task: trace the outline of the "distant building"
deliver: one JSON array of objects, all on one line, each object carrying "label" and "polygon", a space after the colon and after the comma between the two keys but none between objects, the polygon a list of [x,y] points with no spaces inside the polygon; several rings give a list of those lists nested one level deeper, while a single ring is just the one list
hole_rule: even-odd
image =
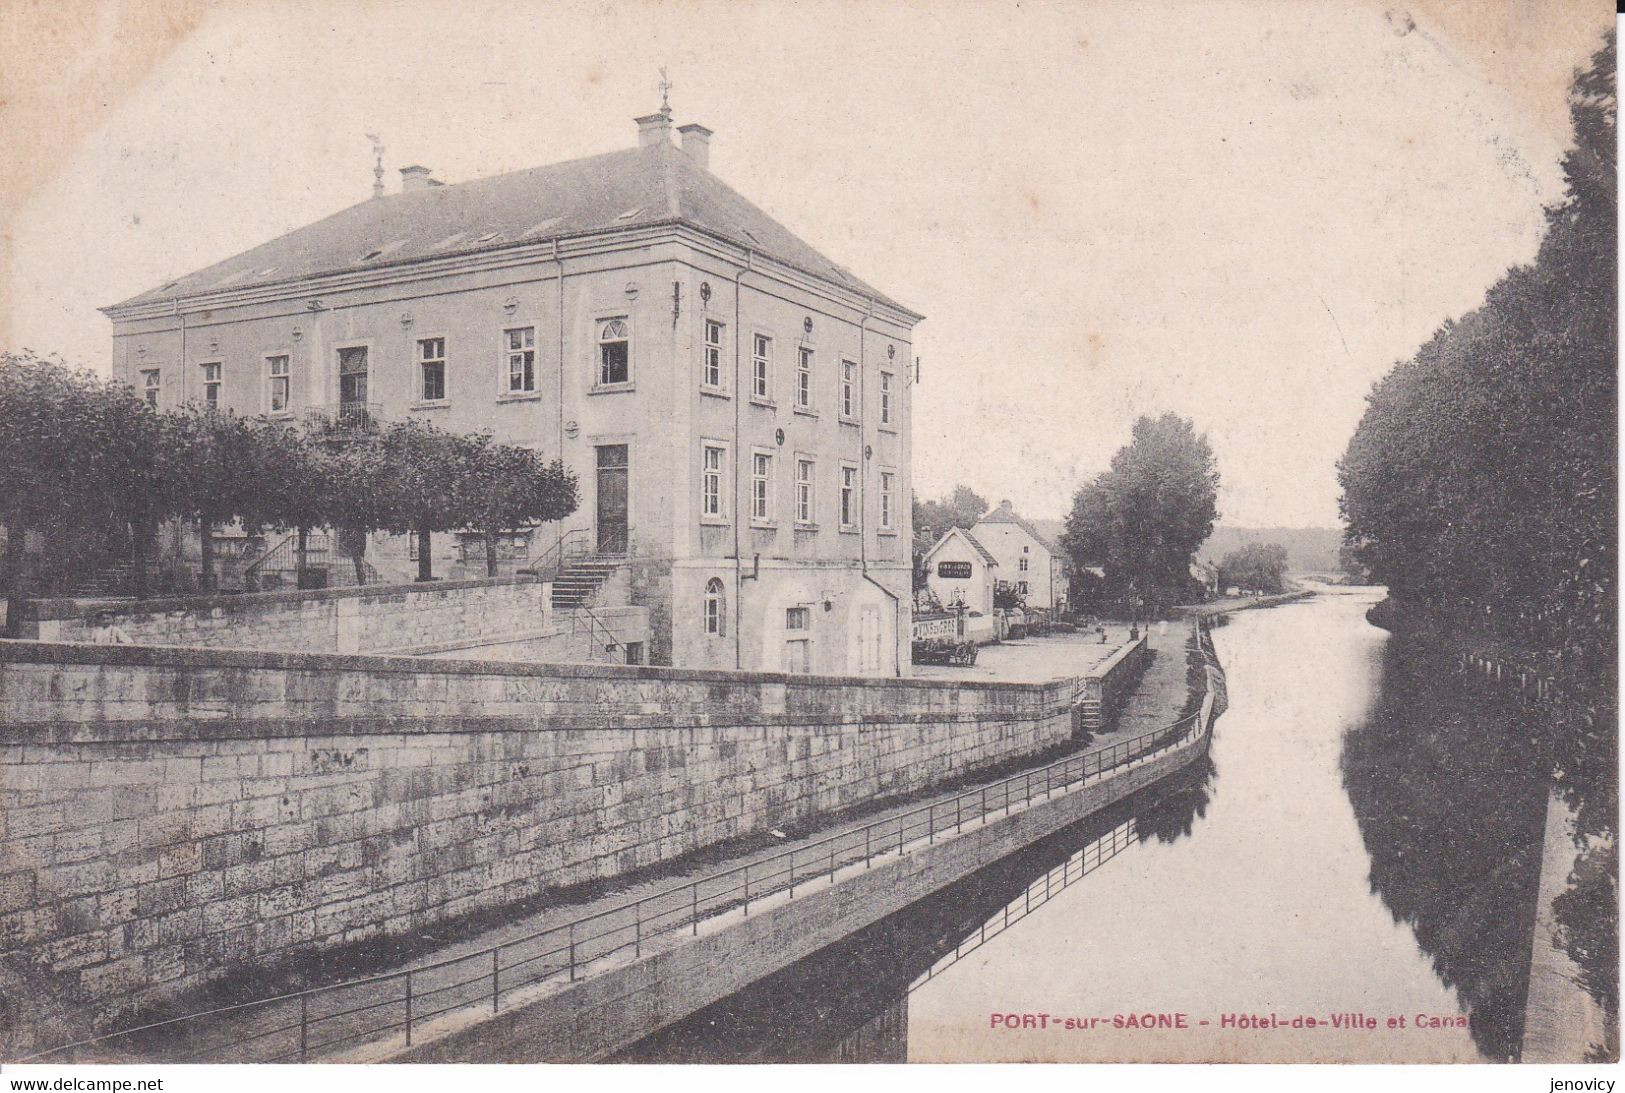
[{"label": "distant building", "polygon": [[923,557],[927,586],[943,606],[950,609],[962,604],[971,613],[991,618],[994,608],[994,594],[998,562],[973,533],[965,529],[954,527],[949,529]]},{"label": "distant building", "polygon": [[1027,607],[1060,613],[1065,611],[1069,597],[1069,562],[1060,546],[1014,512],[1011,502],[1006,500],[980,520],[972,530],[976,538],[998,562],[999,579],[1024,599]]},{"label": "distant building", "polygon": [[[676,147],[667,111],[638,119],[636,148],[447,186],[421,167],[403,168],[401,192],[368,200],[246,252],[112,306],[114,373],[159,406],[206,405],[297,420],[421,419],[455,431],[490,430],[496,439],[560,459],[579,476],[582,505],[572,517],[501,543],[504,568],[554,570],[573,553],[630,570],[630,601],[651,608],[651,663],[878,676],[907,671],[911,585],[910,432],[913,327],[923,318],[829,261],[709,171],[710,129],[686,124]],[[410,536],[380,542],[367,557],[389,579],[413,573]],[[436,559],[457,557],[455,534],[435,539]]]},{"label": "distant building", "polygon": [[1217,566],[1197,558],[1192,560],[1190,567],[1190,575],[1203,589],[1208,595],[1214,595],[1218,593],[1220,588],[1220,573]]}]

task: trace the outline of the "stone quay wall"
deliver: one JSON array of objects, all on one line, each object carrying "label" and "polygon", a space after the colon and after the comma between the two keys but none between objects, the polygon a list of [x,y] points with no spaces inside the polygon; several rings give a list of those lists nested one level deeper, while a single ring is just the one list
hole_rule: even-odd
[{"label": "stone quay wall", "polygon": [[219,979],[236,964],[267,965],[332,946],[414,930],[566,886],[617,876],[738,837],[915,790],[1062,743],[1070,737],[1077,681],[1025,685],[797,676],[598,665],[550,665],[233,650],[0,642],[0,972],[42,997],[98,1013],[100,1028]]},{"label": "stone quay wall", "polygon": [[1094,673],[1078,680],[1076,714],[1078,728],[1083,732],[1094,733],[1104,731],[1127,695],[1137,682],[1149,661],[1149,636],[1143,634],[1118,650]]}]

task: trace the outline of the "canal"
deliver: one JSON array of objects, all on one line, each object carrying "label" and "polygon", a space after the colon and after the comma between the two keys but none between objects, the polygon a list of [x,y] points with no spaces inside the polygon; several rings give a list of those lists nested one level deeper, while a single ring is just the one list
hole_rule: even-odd
[{"label": "canal", "polygon": [[1518,708],[1469,688],[1428,651],[1408,648],[1364,620],[1380,591],[1347,590],[1273,608],[1239,613],[1213,632],[1231,699],[1206,762],[1016,855],[657,1034],[625,1053],[628,1061],[1286,1061],[1429,1062],[1507,1060],[1519,1050],[1547,782]]}]

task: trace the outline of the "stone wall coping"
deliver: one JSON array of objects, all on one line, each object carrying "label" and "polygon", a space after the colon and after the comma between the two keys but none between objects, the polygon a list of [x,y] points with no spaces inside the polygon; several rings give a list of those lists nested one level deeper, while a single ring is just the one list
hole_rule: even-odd
[{"label": "stone wall coping", "polygon": [[432,593],[489,587],[541,584],[540,578],[526,576],[348,586],[311,590],[284,590],[228,595],[177,597],[139,601],[89,601],[66,599],[43,599],[30,601],[33,619],[40,621],[88,618],[102,611],[121,617],[152,615],[174,612],[211,612],[217,609],[228,611],[274,604],[319,603],[345,599]]},{"label": "stone wall coping", "polygon": [[1143,633],[1132,642],[1124,644],[1092,674],[1098,677],[1106,677],[1128,657],[1147,644],[1149,635]]},{"label": "stone wall coping", "polygon": [[421,675],[471,675],[543,678],[651,680],[828,687],[893,688],[1041,695],[1051,691],[1066,692],[1077,685],[1077,679],[1059,679],[1041,683],[815,675],[649,666],[583,664],[548,664],[481,660],[431,659],[393,655],[314,653],[160,645],[96,645],[84,643],[0,640],[0,663],[199,668],[273,669],[315,671],[359,671]]}]

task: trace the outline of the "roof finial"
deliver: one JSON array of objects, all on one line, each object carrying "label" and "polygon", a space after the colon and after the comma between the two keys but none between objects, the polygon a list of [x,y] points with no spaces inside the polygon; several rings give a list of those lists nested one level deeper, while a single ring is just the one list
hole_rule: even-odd
[{"label": "roof finial", "polygon": [[375,198],[384,196],[382,157],[385,149],[379,136],[368,132],[365,136],[371,141],[375,158],[373,194]]},{"label": "roof finial", "polygon": [[669,117],[671,113],[669,102],[669,92],[674,85],[668,78],[666,66],[661,66],[659,70],[661,79],[657,86],[661,93],[662,97],[661,112]]}]

